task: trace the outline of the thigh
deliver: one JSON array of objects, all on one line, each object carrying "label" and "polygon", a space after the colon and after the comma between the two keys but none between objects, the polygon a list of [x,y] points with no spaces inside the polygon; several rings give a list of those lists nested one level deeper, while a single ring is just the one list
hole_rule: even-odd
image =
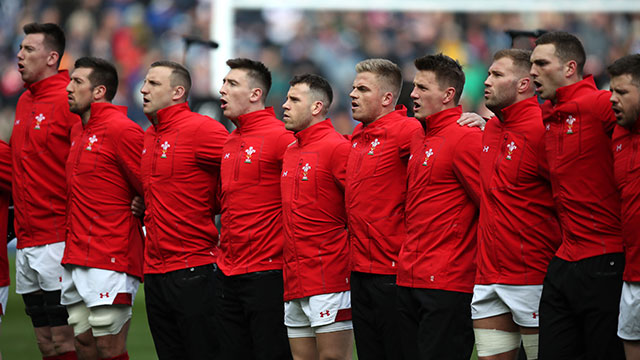
[{"label": "thigh", "polygon": [[219,332],[219,338],[221,358],[226,360],[245,359],[249,360],[254,359],[253,352],[253,345],[249,329],[247,316],[245,315],[244,306],[239,296],[236,288],[238,286],[236,277],[231,277],[224,275],[220,269],[217,273],[218,292],[216,297],[215,308],[218,329],[224,330]]},{"label": "thigh", "polygon": [[[5,314],[6,312],[6,308],[8,300],[9,288],[9,286],[2,286],[4,287],[0,287],[0,316]],[[1,319],[0,317],[0,321],[1,323]]]},{"label": "thigh", "polygon": [[413,297],[413,289],[408,287],[398,286],[397,291],[397,304],[399,315],[399,326],[398,330],[401,334],[402,343],[400,348],[405,359],[418,359],[419,355],[418,344],[418,324],[419,304]]},{"label": "thigh", "polygon": [[466,360],[470,358],[473,349],[474,339],[470,308],[472,294],[459,292],[427,289],[413,289],[414,296],[420,305],[418,316],[419,321],[418,330],[418,346],[421,359],[455,359]]},{"label": "thigh", "polygon": [[640,282],[628,282],[624,281],[620,303],[620,312],[618,324],[618,336],[625,341],[640,341]]},{"label": "thigh", "polygon": [[520,326],[532,328],[539,327],[539,305],[542,292],[542,285],[523,285],[519,286],[513,285],[497,285],[497,289],[498,295],[502,302],[507,306],[513,317],[513,321]]},{"label": "thigh", "polygon": [[145,302],[148,321],[157,355],[160,360],[167,359],[177,359],[184,358],[186,350],[180,339],[176,317],[173,309],[173,305],[167,297],[164,290],[165,284],[165,274],[147,274],[145,277]]},{"label": "thigh", "polygon": [[474,287],[471,305],[471,315],[473,320],[477,320],[494,317],[500,315],[509,313],[510,311],[506,304],[502,301],[498,295],[497,287],[500,285],[494,284],[490,284],[488,285],[475,285]]},{"label": "thigh", "polygon": [[64,250],[64,242],[50,244],[19,249],[16,254],[16,292],[19,294],[26,294],[41,290],[46,291],[56,291],[61,289],[61,282],[63,271],[62,265],[60,264]]}]

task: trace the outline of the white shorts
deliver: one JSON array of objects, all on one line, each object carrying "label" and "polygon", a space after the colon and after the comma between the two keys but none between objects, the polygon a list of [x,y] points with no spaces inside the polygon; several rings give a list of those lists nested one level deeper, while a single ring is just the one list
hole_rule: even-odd
[{"label": "white shorts", "polygon": [[2,318],[1,316],[5,314],[6,312],[7,301],[8,301],[9,286],[3,286],[5,287],[0,287],[0,323]]},{"label": "white shorts", "polygon": [[353,329],[351,318],[351,308],[350,291],[316,295],[293,300],[285,302],[285,317],[284,322],[288,329],[288,334],[289,338],[314,337],[316,333],[326,333]]},{"label": "white shorts", "polygon": [[61,280],[63,269],[61,262],[65,247],[64,241],[50,244],[19,249],[16,252],[16,293],[21,294],[28,294],[39,290],[50,291],[56,291],[61,289]]},{"label": "white shorts", "polygon": [[139,279],[125,273],[109,270],[71,265],[67,265],[64,269],[62,285],[61,305],[69,305],[77,303],[81,301],[88,307],[119,304],[132,306],[140,283]]},{"label": "white shorts", "polygon": [[630,282],[624,281],[623,284],[620,305],[620,310],[617,335],[623,340],[634,341],[640,340],[640,282]]},{"label": "white shorts", "polygon": [[482,319],[507,313],[511,313],[514,322],[518,325],[524,327],[539,327],[539,306],[542,289],[542,285],[513,285],[492,284],[488,285],[475,285],[474,288],[471,306],[472,320]]}]

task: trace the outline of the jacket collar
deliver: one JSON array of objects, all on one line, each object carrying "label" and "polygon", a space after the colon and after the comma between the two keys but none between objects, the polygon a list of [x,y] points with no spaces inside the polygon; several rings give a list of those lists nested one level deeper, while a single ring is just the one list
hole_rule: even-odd
[{"label": "jacket collar", "polygon": [[273,107],[267,107],[264,109],[260,110],[241,115],[237,118],[237,131],[243,132],[251,130],[262,127],[263,124],[277,120]]},{"label": "jacket collar", "polygon": [[326,133],[330,131],[334,131],[334,129],[330,119],[328,118],[323,121],[307,128],[296,133],[295,134],[297,141],[300,146],[317,141],[318,140],[325,136]]},{"label": "jacket collar", "polygon": [[362,124],[364,128],[375,128],[384,127],[389,124],[397,120],[398,118],[407,116],[407,108],[403,105],[396,105],[395,110],[387,114],[365,126],[366,125]]},{"label": "jacket collar", "polygon": [[442,130],[450,126],[455,125],[457,126],[456,120],[459,119],[462,114],[462,107],[463,106],[459,105],[453,108],[446,109],[436,113],[429,116],[425,119],[426,127],[427,131],[426,132],[427,136],[431,136],[437,134]]},{"label": "jacket collar", "polygon": [[527,113],[532,110],[540,111],[540,107],[536,96],[531,97],[526,99],[515,103],[502,109],[503,119],[502,123],[498,118],[498,123],[505,125],[515,122],[522,118],[522,116],[525,112]]},{"label": "jacket collar", "polygon": [[[157,111],[157,117],[158,123],[155,127],[158,131],[166,129],[183,118],[182,114],[186,112],[191,112],[188,104],[186,101],[181,103],[173,105],[167,107]],[[147,114],[147,118],[151,121],[151,116]]]},{"label": "jacket collar", "polygon": [[561,104],[571,100],[580,95],[587,90],[591,91],[594,90],[598,90],[596,86],[592,75],[587,75],[581,80],[573,84],[558,88],[556,91],[556,104]]},{"label": "jacket collar", "polygon": [[37,82],[32,84],[25,84],[25,87],[31,92],[33,96],[37,96],[43,93],[52,88],[56,89],[61,88],[65,89],[68,84],[70,80],[69,74],[68,70],[59,70],[58,74],[48,77]]},{"label": "jacket collar", "polygon": [[125,117],[127,114],[127,106],[120,106],[109,103],[91,103],[91,114],[89,119],[86,125],[83,125],[83,128],[85,128],[98,125],[109,121],[109,116],[115,112],[122,113]]}]

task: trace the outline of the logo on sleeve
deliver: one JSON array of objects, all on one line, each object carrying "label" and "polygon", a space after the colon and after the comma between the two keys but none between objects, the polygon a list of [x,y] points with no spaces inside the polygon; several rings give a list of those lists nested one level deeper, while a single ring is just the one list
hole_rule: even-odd
[{"label": "logo on sleeve", "polygon": [[425,158],[423,163],[422,164],[423,166],[427,166],[428,165],[428,161],[429,159],[433,154],[432,147],[425,152]]},{"label": "logo on sleeve", "polygon": [[547,132],[548,131],[550,130],[550,124],[546,124],[545,128]]},{"label": "logo on sleeve", "polygon": [[488,146],[483,146],[483,152],[488,152],[490,147]]},{"label": "logo on sleeve", "polygon": [[98,141],[98,138],[94,135],[92,137],[88,138],[88,140],[86,148],[87,151],[92,151],[92,145]]},{"label": "logo on sleeve", "polygon": [[39,130],[41,129],[40,124],[41,126],[42,120],[43,122],[46,118],[41,112],[39,115],[35,117],[36,123],[34,129]]},{"label": "logo on sleeve", "polygon": [[616,152],[620,152],[622,149],[622,144],[618,144],[616,147]]},{"label": "logo on sleeve", "polygon": [[309,163],[306,163],[302,168],[303,172],[303,176],[301,180],[304,181],[308,181],[307,172],[311,169],[311,165],[310,167]]},{"label": "logo on sleeve", "polygon": [[573,127],[573,125],[576,120],[572,115],[569,115],[567,119],[566,120],[567,125],[568,123],[568,128],[566,134],[574,134]]},{"label": "logo on sleeve", "polygon": [[511,143],[507,144],[507,153],[506,160],[512,160],[512,158],[511,156],[514,150],[518,148],[517,147],[513,141]]},{"label": "logo on sleeve", "polygon": [[21,121],[20,119],[17,119],[14,124],[15,125],[19,125]]},{"label": "logo on sleeve", "polygon": [[244,163],[246,163],[251,164],[252,162],[251,160],[252,156],[256,151],[251,145],[249,148],[245,150],[246,156],[245,154],[245,159]]},{"label": "logo on sleeve", "polygon": [[171,146],[170,145],[166,140],[161,146],[162,150],[162,153],[160,158],[165,159],[167,158],[167,156],[166,154],[168,150]]},{"label": "logo on sleeve", "polygon": [[230,153],[225,153],[224,157],[222,158],[225,159],[229,159],[230,157]]},{"label": "logo on sleeve", "polygon": [[352,148],[356,148],[358,143],[357,141],[352,144]]},{"label": "logo on sleeve", "polygon": [[142,151],[142,155],[146,154],[147,150],[145,147]]},{"label": "logo on sleeve", "polygon": [[287,177],[288,173],[288,171],[283,171],[282,176],[283,177]]},{"label": "logo on sleeve", "polygon": [[372,141],[371,143],[371,147],[368,153],[368,155],[374,155],[374,152],[376,148],[380,143],[378,139],[377,138]]}]

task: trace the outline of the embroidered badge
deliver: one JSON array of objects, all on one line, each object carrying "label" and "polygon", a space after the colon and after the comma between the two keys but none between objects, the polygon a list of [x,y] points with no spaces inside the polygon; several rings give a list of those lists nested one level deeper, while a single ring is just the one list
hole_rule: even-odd
[{"label": "embroidered badge", "polygon": [[506,160],[512,160],[512,158],[511,156],[514,150],[518,148],[517,147],[513,141],[511,143],[507,144],[507,148],[508,154],[507,152]]},{"label": "embroidered badge", "polygon": [[488,152],[490,147],[488,146],[484,146],[483,148],[483,152]]},{"label": "embroidered badge", "polygon": [[425,159],[422,165],[427,167],[429,158],[433,155],[433,152],[431,148],[425,152]]},{"label": "embroidered badge", "polygon": [[573,125],[576,120],[572,115],[569,115],[567,119],[566,120],[567,125],[568,123],[568,128],[566,134],[572,134],[574,133],[573,129]]},{"label": "embroidered badge", "polygon": [[40,126],[42,121],[46,119],[44,115],[41,112],[39,115],[35,117],[36,123],[34,129],[39,130],[42,128]]},{"label": "embroidered badge", "polygon": [[245,154],[245,159],[244,163],[252,163],[251,159],[252,155],[257,151],[251,146],[249,148],[245,150],[246,156]]},{"label": "embroidered badge", "polygon": [[98,139],[94,134],[92,137],[88,138],[88,142],[86,148],[87,151],[92,151],[92,145],[99,140]]},{"label": "embroidered badge", "polygon": [[167,158],[166,152],[167,152],[170,147],[170,144],[166,141],[161,145],[162,151],[162,153],[160,158]]},{"label": "embroidered badge", "polygon": [[368,153],[368,155],[374,155],[374,151],[376,148],[380,143],[377,138],[372,142],[371,143],[371,147]]},{"label": "embroidered badge", "polygon": [[303,176],[301,180],[304,181],[308,181],[307,172],[311,169],[311,165],[310,167],[309,163],[306,163],[302,168],[303,172]]}]

